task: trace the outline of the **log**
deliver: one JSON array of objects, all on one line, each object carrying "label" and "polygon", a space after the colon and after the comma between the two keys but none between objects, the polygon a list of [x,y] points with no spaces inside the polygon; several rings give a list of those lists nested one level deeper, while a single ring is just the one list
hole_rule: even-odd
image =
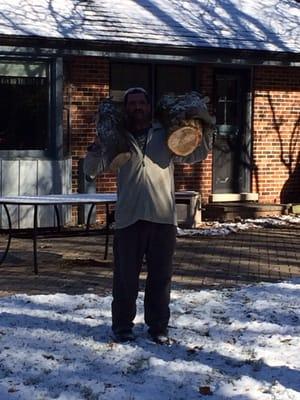
[{"label": "log", "polygon": [[129,160],[131,156],[129,144],[124,131],[124,120],[123,113],[117,107],[110,98],[105,99],[99,104],[96,123],[96,131],[100,139],[101,149],[101,155],[105,168],[106,169],[115,172],[125,163]]},{"label": "log", "polygon": [[190,154],[198,147],[202,140],[204,132],[212,131],[212,129],[215,123],[215,119],[209,115],[206,105],[209,99],[194,91],[181,95],[168,94],[163,96],[158,103],[156,111],[156,116],[165,128],[167,132],[167,144],[170,150],[175,154],[179,156],[185,156]]},{"label": "log", "polygon": [[175,154],[181,156],[185,156],[193,152],[195,148],[199,145],[202,139],[202,124],[200,120],[194,119],[189,120],[183,120],[181,124],[177,128],[176,126],[172,126],[169,131],[167,137],[167,144],[170,150]]}]

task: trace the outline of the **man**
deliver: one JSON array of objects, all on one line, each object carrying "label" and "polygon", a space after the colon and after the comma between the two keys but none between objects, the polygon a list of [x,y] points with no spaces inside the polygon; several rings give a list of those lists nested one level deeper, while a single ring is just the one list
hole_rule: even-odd
[{"label": "man", "polygon": [[[132,329],[134,319],[136,315],[136,303],[139,287],[139,277],[144,258],[147,265],[147,274],[144,303],[144,315],[150,336],[156,343],[164,343],[168,341],[168,324],[170,316],[169,308],[172,270],[172,260],[175,248],[176,236],[176,216],[174,186],[174,162],[186,162],[191,163],[203,160],[207,155],[211,147],[211,138],[205,135],[200,146],[190,155],[185,157],[175,157],[168,148],[166,142],[166,133],[160,124],[151,121],[151,108],[148,93],[142,88],[130,88],[124,95],[124,107],[126,114],[126,133],[131,149],[131,158],[119,169],[117,178],[118,190],[118,198],[115,215],[114,256],[113,297],[112,306],[112,330],[116,341],[121,342],[131,341],[135,339]],[[85,172],[89,174],[88,168]]]}]

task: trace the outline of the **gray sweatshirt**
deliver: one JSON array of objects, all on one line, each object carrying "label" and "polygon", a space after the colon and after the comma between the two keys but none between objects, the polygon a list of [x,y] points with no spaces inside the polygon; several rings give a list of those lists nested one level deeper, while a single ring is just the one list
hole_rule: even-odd
[{"label": "gray sweatshirt", "polygon": [[[174,178],[174,163],[193,163],[205,159],[212,145],[212,135],[204,133],[203,139],[200,145],[190,155],[183,157],[175,156],[168,148],[166,142],[166,132],[159,123],[154,123],[148,134],[144,155],[133,135],[129,133],[128,136],[131,146],[131,158],[118,170],[117,181],[118,189],[117,193],[118,197],[115,214],[116,229],[124,228],[140,220],[176,225],[177,224],[175,203]],[[85,168],[86,174],[91,175],[101,172],[101,158],[95,158],[94,165],[86,163]]]}]

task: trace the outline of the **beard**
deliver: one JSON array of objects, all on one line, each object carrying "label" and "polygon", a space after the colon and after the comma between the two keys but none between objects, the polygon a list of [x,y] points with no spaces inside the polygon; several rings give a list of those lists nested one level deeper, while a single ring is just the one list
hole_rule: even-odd
[{"label": "beard", "polygon": [[135,126],[136,124],[140,125],[141,124],[148,124],[150,121],[150,113],[147,113],[143,110],[138,109],[130,113],[127,113],[127,121],[129,126]]}]

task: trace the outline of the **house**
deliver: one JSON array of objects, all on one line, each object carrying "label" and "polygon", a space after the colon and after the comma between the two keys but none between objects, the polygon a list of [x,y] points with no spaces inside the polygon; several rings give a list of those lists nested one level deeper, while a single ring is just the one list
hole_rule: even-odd
[{"label": "house", "polygon": [[[21,0],[0,1],[0,194],[39,194],[76,192],[80,189],[81,163],[88,143],[92,141],[95,134],[94,118],[98,103],[103,97],[112,96],[117,100],[129,86],[143,86],[151,92],[153,104],[165,92],[181,93],[194,89],[210,97],[210,111],[216,115],[217,129],[213,151],[204,162],[193,165],[177,165],[175,178],[177,190],[195,190],[201,193],[203,203],[238,200],[257,200],[261,203],[279,204],[300,201],[300,142],[299,123],[300,101],[300,3],[295,0],[263,0],[255,2],[248,0]],[[115,175],[107,173],[97,179],[97,190],[102,191],[115,191]],[[49,214],[40,215],[40,225],[49,224]],[[26,210],[15,217],[19,220],[25,218]],[[77,211],[73,210],[73,222]]]}]

